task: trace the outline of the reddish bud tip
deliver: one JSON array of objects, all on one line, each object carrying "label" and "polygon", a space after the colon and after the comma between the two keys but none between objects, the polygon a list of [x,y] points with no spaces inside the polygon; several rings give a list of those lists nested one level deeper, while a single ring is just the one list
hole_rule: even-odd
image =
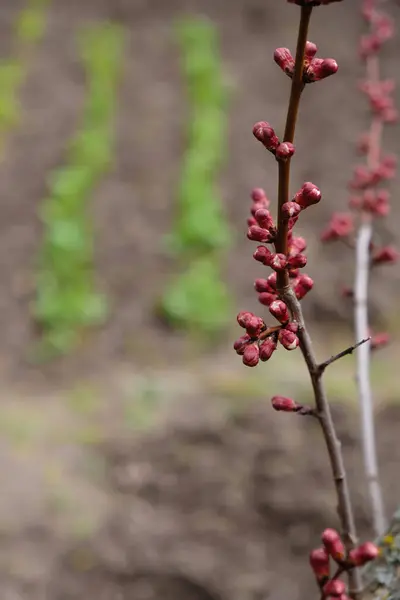
[{"label": "reddish bud tip", "polygon": [[259,356],[260,360],[264,362],[269,360],[276,349],[277,347],[277,341],[275,336],[269,336],[259,347]]},{"label": "reddish bud tip", "polygon": [[321,192],[317,186],[310,182],[305,182],[301,188],[295,195],[293,200],[299,204],[303,210],[304,209],[319,202],[321,199]]},{"label": "reddish bud tip", "polygon": [[294,286],[294,291],[296,296],[299,300],[303,299],[308,292],[313,288],[314,282],[311,277],[305,274],[302,274],[297,281]]},{"label": "reddish bud tip", "polygon": [[248,228],[247,234],[247,238],[252,241],[262,242],[267,243],[272,240],[271,234],[268,230],[258,226],[259,225],[253,225]]},{"label": "reddish bud tip", "polygon": [[367,542],[356,548],[350,551],[349,556],[349,560],[353,565],[357,566],[361,566],[373,560],[378,557],[379,553],[379,549],[376,545],[371,542]]},{"label": "reddish bud tip", "polygon": [[275,271],[278,272],[284,271],[287,265],[287,259],[285,255],[281,253],[277,253],[275,254],[271,254],[268,265]]},{"label": "reddish bud tip", "polygon": [[263,305],[266,306],[270,306],[271,303],[277,299],[277,295],[275,293],[265,292],[261,292],[258,297],[258,301]]},{"label": "reddish bud tip", "polygon": [[289,49],[285,48],[277,48],[274,53],[274,60],[279,67],[290,77],[292,77],[294,71],[295,61]]},{"label": "reddish bud tip", "polygon": [[245,366],[254,367],[258,364],[259,360],[259,348],[257,344],[249,344],[251,345],[247,345],[243,353],[243,356],[242,361]]},{"label": "reddish bud tip", "polygon": [[262,208],[256,211],[254,216],[259,226],[263,228],[268,230],[272,228],[274,225],[273,219],[271,214],[268,209]]},{"label": "reddish bud tip", "polygon": [[253,258],[257,261],[260,262],[265,265],[269,265],[270,258],[273,254],[264,246],[258,246],[256,250],[253,254]]},{"label": "reddish bud tip", "polygon": [[261,188],[254,188],[251,193],[251,197],[254,202],[261,203],[268,202],[269,204],[269,201],[264,190]]},{"label": "reddish bud tip", "polygon": [[307,245],[305,239],[301,237],[292,237],[289,243],[289,256],[293,256],[302,252],[306,249]]},{"label": "reddish bud tip", "polygon": [[233,346],[235,351],[239,355],[243,355],[245,349],[247,345],[250,341],[251,339],[249,335],[245,334],[246,335],[242,336],[235,341]]},{"label": "reddish bud tip", "polygon": [[295,333],[289,329],[283,327],[279,332],[278,339],[281,344],[286,350],[291,351],[296,349],[299,345],[299,339]]},{"label": "reddish bud tip", "polygon": [[318,581],[322,580],[329,577],[330,573],[330,568],[329,555],[325,548],[319,548],[310,552],[309,561],[312,569]]},{"label": "reddish bud tip", "polygon": [[303,77],[306,83],[316,82],[336,73],[338,69],[338,64],[334,59],[330,58],[322,59],[318,58],[314,58],[310,63],[305,72]]},{"label": "reddish bud tip", "polygon": [[281,323],[287,323],[290,317],[288,309],[285,303],[281,300],[277,299],[272,302],[269,307],[269,310],[272,316],[273,316]]},{"label": "reddish bud tip", "polygon": [[390,246],[386,246],[375,252],[372,258],[372,262],[374,265],[383,264],[392,264],[398,261],[399,257],[399,253],[395,248]]},{"label": "reddish bud tip", "polygon": [[253,134],[256,138],[259,141],[263,144],[265,148],[274,153],[279,144],[279,140],[276,135],[274,130],[269,123],[262,121],[256,123],[253,128]]},{"label": "reddish bud tip", "polygon": [[344,560],[345,556],[345,548],[340,536],[338,532],[333,529],[329,528],[324,530],[321,538],[325,548],[331,557],[335,560],[340,562]]},{"label": "reddish bud tip", "polygon": [[246,330],[247,334],[253,337],[258,336],[262,329],[264,325],[263,319],[254,315],[248,319],[246,323]]},{"label": "reddish bud tip", "polygon": [[288,262],[289,267],[295,269],[297,269],[305,267],[307,263],[307,259],[306,255],[302,254],[296,254],[295,256],[289,257]]},{"label": "reddish bud tip", "polygon": [[290,398],[279,396],[274,396],[271,400],[272,406],[276,411],[293,412],[297,411],[298,406],[294,400]]},{"label": "reddish bud tip", "polygon": [[281,142],[277,147],[275,151],[275,155],[277,159],[278,160],[285,161],[292,157],[295,152],[295,145],[289,142]]},{"label": "reddish bud tip", "polygon": [[305,58],[307,61],[311,61],[314,57],[317,51],[317,45],[309,41],[307,41],[305,47]]},{"label": "reddish bud tip", "polygon": [[297,203],[293,201],[291,202],[287,202],[282,205],[282,211],[283,217],[287,220],[288,220],[293,217],[297,217],[301,211],[302,210],[301,206]]},{"label": "reddish bud tip", "polygon": [[326,597],[331,596],[338,597],[345,593],[346,589],[346,585],[342,580],[338,579],[332,579],[325,584],[323,588],[323,592]]},{"label": "reddish bud tip", "polygon": [[237,316],[237,321],[240,326],[240,327],[245,328],[247,327],[247,324],[250,320],[252,318],[255,316],[252,312],[246,311],[240,311]]}]

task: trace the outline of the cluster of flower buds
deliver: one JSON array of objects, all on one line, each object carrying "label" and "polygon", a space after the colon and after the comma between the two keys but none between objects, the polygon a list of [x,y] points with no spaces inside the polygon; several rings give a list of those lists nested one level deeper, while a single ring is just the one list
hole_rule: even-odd
[{"label": "cluster of flower buds", "polygon": [[[301,212],[321,200],[321,192],[312,182],[305,182],[291,200],[283,205],[282,214],[288,225],[288,254],[276,252],[275,244],[277,231],[273,218],[269,210],[270,203],[263,189],[257,188],[252,191],[251,215],[247,221],[248,227],[247,238],[259,243],[253,255],[254,259],[274,271],[266,278],[260,278],[255,281],[254,286],[261,304],[269,307],[269,312],[281,325],[268,327],[262,319],[249,312],[240,312],[237,318],[239,324],[247,333],[234,342],[234,350],[243,357],[243,363],[248,366],[256,366],[259,361],[269,360],[279,344],[289,351],[298,348],[297,323],[292,322],[288,308],[279,297],[277,289],[277,274],[286,271],[297,299],[302,300],[313,287],[313,279],[299,271],[307,265],[307,258],[304,252],[306,248],[306,242],[303,237],[293,235],[293,229]],[[264,244],[271,244],[271,249]]]},{"label": "cluster of flower buds", "polygon": [[[355,167],[349,185],[351,192],[348,204],[350,212],[333,214],[329,223],[322,233],[320,238],[324,243],[341,239],[349,242],[356,228],[356,219],[372,219],[386,217],[390,211],[390,195],[388,190],[379,186],[395,177],[397,158],[390,154],[382,154],[379,140],[381,128],[398,120],[398,112],[395,108],[392,95],[395,87],[392,79],[383,80],[369,79],[360,84],[361,91],[367,96],[371,111],[372,124],[370,132],[361,135],[357,145],[358,154],[368,156],[367,164],[360,164]],[[370,33],[361,39],[360,54],[367,62],[373,60],[385,41],[393,36],[393,22],[377,6],[376,0],[364,0],[362,11],[364,17],[370,26]],[[371,243],[370,250],[370,267],[396,263],[399,259],[399,253],[391,246],[385,246],[378,249]],[[388,340],[383,333],[377,336],[382,336],[383,344],[379,340],[374,344],[372,336],[371,349],[376,349],[385,345]],[[354,297],[353,290],[346,288],[342,291],[345,297]],[[366,71],[373,73],[374,69]]]},{"label": "cluster of flower buds", "polygon": [[284,161],[290,159],[293,155],[295,151],[295,146],[289,142],[281,142],[270,124],[264,121],[260,121],[255,124],[253,128],[253,134],[257,140],[261,142],[267,150],[274,154],[277,160]]},{"label": "cluster of flower buds", "polygon": [[[337,61],[331,58],[324,59],[316,57],[317,47],[314,43],[307,41],[305,48],[305,54],[303,72],[303,80],[304,84],[316,82],[336,73],[338,69]],[[274,53],[274,59],[278,66],[283,70],[285,74],[291,78],[293,77],[295,65],[295,60],[288,48],[277,48]]]},{"label": "cluster of flower buds", "polygon": [[362,566],[376,558],[379,554],[379,550],[377,546],[371,542],[367,542],[351,550],[347,553],[343,542],[339,534],[336,530],[328,528],[321,535],[322,546],[312,551],[309,558],[311,567],[322,593],[323,598],[333,598],[343,600],[347,600],[346,588],[346,584],[335,575],[331,577],[331,561],[334,561],[340,568],[342,572],[347,572],[356,567]]}]

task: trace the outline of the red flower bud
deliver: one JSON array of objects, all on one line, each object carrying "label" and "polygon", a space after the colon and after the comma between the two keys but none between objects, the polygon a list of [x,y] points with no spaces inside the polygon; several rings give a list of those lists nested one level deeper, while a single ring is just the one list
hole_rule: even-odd
[{"label": "red flower bud", "polygon": [[374,191],[376,190],[366,190],[363,195],[362,200],[362,207],[365,211],[370,213],[375,216],[381,216],[379,217],[387,216],[390,210],[390,206],[389,201],[390,196],[388,190],[384,189]]},{"label": "red flower bud", "polygon": [[284,271],[287,265],[287,259],[285,255],[281,253],[277,253],[275,254],[271,254],[268,264],[274,271],[279,272]]},{"label": "red flower bud", "polygon": [[247,334],[253,337],[258,336],[262,329],[264,325],[263,319],[254,315],[253,316],[249,318],[246,322],[246,330]]},{"label": "red flower bud", "polygon": [[268,230],[274,226],[273,218],[271,214],[268,209],[262,208],[256,211],[254,216],[259,226],[263,228]]},{"label": "red flower bud", "polygon": [[322,581],[330,576],[330,566],[329,555],[325,548],[319,548],[310,552],[309,561],[312,569],[318,581]]},{"label": "red flower bud", "polygon": [[259,349],[259,356],[260,360],[264,362],[269,360],[276,349],[277,347],[277,341],[275,337],[276,336],[269,336],[264,342],[260,344]]},{"label": "red flower bud", "polygon": [[371,542],[367,542],[349,552],[349,560],[353,565],[357,566],[361,566],[373,560],[378,557],[379,553],[379,549],[376,545]]},{"label": "red flower bud", "polygon": [[323,588],[323,592],[326,597],[331,596],[338,597],[345,593],[346,589],[346,585],[342,580],[338,579],[332,579],[325,584]]},{"label": "red flower bud", "polygon": [[256,123],[253,128],[253,134],[256,138],[259,141],[263,144],[265,148],[274,153],[279,144],[279,140],[276,135],[274,130],[269,123],[262,121]]},{"label": "red flower bud", "polygon": [[296,202],[304,209],[319,202],[321,199],[321,192],[317,186],[310,182],[305,182],[301,188],[295,195],[293,199]]},{"label": "red flower bud", "polygon": [[246,311],[240,311],[237,316],[237,321],[240,326],[240,327],[245,328],[247,327],[247,324],[251,318],[255,316],[252,312]]},{"label": "red flower bud", "polygon": [[305,274],[302,274],[297,281],[294,286],[294,290],[296,297],[300,300],[304,298],[307,293],[311,290],[314,284],[312,278]]},{"label": "red flower bud", "polygon": [[333,529],[329,528],[325,529],[322,535],[322,541],[325,548],[331,557],[335,560],[339,562],[344,560],[346,554],[344,545],[338,532]]},{"label": "red flower bud", "polygon": [[309,83],[321,80],[327,77],[336,73],[338,69],[337,63],[334,59],[330,58],[322,59],[318,58],[314,58],[310,63],[305,72],[303,76],[306,83]]},{"label": "red flower bud", "polygon": [[297,333],[298,329],[298,323],[294,322],[289,322],[291,323],[287,323],[284,328],[285,329],[294,333]]},{"label": "red flower bud", "polygon": [[288,264],[290,268],[303,268],[307,263],[307,259],[306,255],[302,254],[298,254],[294,256],[288,258]]},{"label": "red flower bud", "polygon": [[260,293],[265,292],[271,292],[272,290],[267,279],[264,279],[260,278],[255,280],[254,285],[255,290]]},{"label": "red flower bud", "polygon": [[330,241],[334,241],[342,237],[347,237],[352,233],[354,229],[353,218],[351,214],[345,213],[334,213],[328,226],[323,232],[321,236],[321,241],[326,242]]},{"label": "red flower bud", "polygon": [[297,203],[293,201],[291,202],[287,202],[282,205],[282,213],[285,219],[287,219],[298,216],[301,211],[301,206]]},{"label": "red flower bud", "polygon": [[247,223],[248,227],[249,227],[253,226],[258,225],[258,224],[255,218],[254,217],[250,217],[247,219]]},{"label": "red flower bud", "polygon": [[258,299],[261,304],[266,306],[270,306],[271,303],[277,299],[277,297],[276,293],[267,292],[263,292],[259,294]]},{"label": "red flower bud", "polygon": [[273,316],[281,323],[286,323],[289,321],[290,315],[287,307],[285,303],[281,300],[277,299],[272,302],[269,307],[269,310],[272,316]]},{"label": "red flower bud", "polygon": [[295,152],[295,147],[292,143],[288,142],[281,142],[277,147],[275,151],[275,155],[277,159],[277,160],[281,160],[283,161],[287,160],[293,156]]},{"label": "red flower bud", "polygon": [[264,246],[258,246],[256,250],[253,254],[253,258],[257,261],[260,262],[265,265],[269,265],[270,259],[272,255],[272,253]]},{"label": "red flower bud", "polygon": [[270,202],[267,197],[265,191],[261,188],[254,188],[251,193],[251,197],[254,202],[258,203],[267,204],[269,205]]},{"label": "red flower bud", "polygon": [[272,273],[268,276],[267,281],[272,290],[276,290],[277,280],[277,275],[276,273]]},{"label": "red flower bud", "polygon": [[259,348],[257,344],[249,344],[251,345],[247,345],[244,351],[242,361],[245,366],[254,367],[258,364],[259,360]]},{"label": "red flower bud", "polygon": [[305,250],[307,245],[305,239],[301,237],[292,237],[289,244],[289,256],[293,256],[302,252]]},{"label": "red flower bud", "polygon": [[372,336],[371,341],[371,350],[377,350],[389,344],[390,341],[390,337],[388,333],[384,332],[380,333],[378,333]]},{"label": "red flower bud", "polygon": [[234,349],[238,355],[243,355],[245,349],[247,345],[250,341],[251,339],[249,335],[246,334],[237,339],[234,343]]},{"label": "red flower bud", "polygon": [[386,246],[375,252],[372,258],[372,262],[374,265],[381,264],[392,264],[398,261],[399,255],[398,251],[394,247]]},{"label": "red flower bud", "polygon": [[274,396],[271,400],[272,406],[276,411],[293,412],[297,411],[298,406],[294,400],[290,398],[279,396]]},{"label": "red flower bud", "polygon": [[305,57],[306,61],[310,62],[314,57],[317,51],[317,45],[309,41],[307,41],[305,47]]},{"label": "red flower bud", "polygon": [[247,235],[248,239],[252,241],[262,242],[266,243],[270,242],[272,238],[270,233],[268,230],[258,226],[259,225],[252,225],[248,230]]},{"label": "red flower bud", "polygon": [[278,338],[279,341],[286,350],[291,351],[296,349],[299,345],[299,340],[296,334],[289,329],[283,328],[279,331]]},{"label": "red flower bud", "polygon": [[290,77],[294,76],[293,75],[295,62],[293,57],[289,49],[285,48],[277,48],[274,53],[274,60],[279,67]]}]

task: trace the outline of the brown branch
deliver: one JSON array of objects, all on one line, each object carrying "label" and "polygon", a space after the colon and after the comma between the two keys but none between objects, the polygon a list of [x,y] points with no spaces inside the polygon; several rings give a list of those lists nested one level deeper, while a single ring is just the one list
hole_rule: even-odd
[{"label": "brown branch", "polygon": [[371,337],[368,337],[364,339],[349,347],[337,354],[332,356],[324,362],[319,364],[318,369],[321,376],[326,368],[341,358],[352,354],[358,347],[367,342],[370,341]]},{"label": "brown branch", "polygon": [[[278,273],[277,286],[280,297],[286,304],[291,312],[293,319],[299,324],[298,335],[300,342],[300,347],[309,372],[314,393],[318,419],[321,426],[329,456],[338,502],[338,512],[345,544],[348,551],[353,548],[357,541],[354,519],[344,465],[340,442],[338,440],[320,370],[313,349],[311,339],[305,325],[300,303],[296,297],[290,285],[287,270],[282,275]],[[302,77],[304,65],[305,48],[312,9],[309,5],[301,8],[301,16],[298,35],[295,69],[292,81],[291,93],[285,129],[285,141],[293,142],[301,94],[304,87]],[[288,247],[288,226],[283,214],[282,205],[289,200],[290,161],[280,161],[279,166],[279,187],[278,228],[276,247],[277,252],[287,253]],[[350,594],[353,599],[358,599],[361,589],[361,579],[358,570],[354,569],[349,574]]]}]

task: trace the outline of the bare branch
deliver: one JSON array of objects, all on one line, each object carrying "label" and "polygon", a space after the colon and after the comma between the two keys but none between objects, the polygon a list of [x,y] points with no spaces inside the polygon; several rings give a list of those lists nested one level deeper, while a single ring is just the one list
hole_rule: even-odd
[{"label": "bare branch", "polygon": [[370,341],[371,337],[370,336],[365,338],[353,345],[349,347],[337,354],[332,356],[318,366],[318,370],[321,376],[325,369],[329,366],[341,358],[351,354],[360,346]]}]

